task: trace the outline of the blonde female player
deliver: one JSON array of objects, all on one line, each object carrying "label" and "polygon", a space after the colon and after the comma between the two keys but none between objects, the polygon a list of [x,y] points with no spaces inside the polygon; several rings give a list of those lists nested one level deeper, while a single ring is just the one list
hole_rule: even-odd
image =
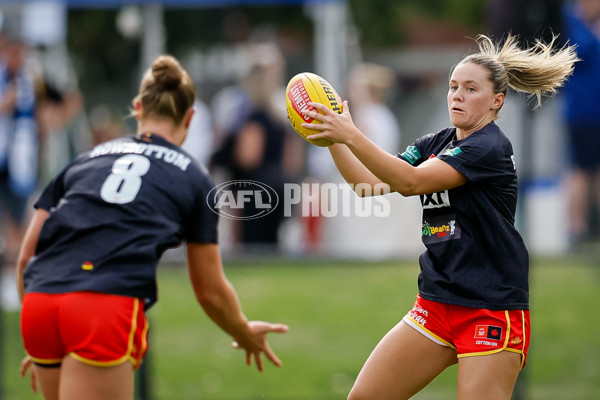
[{"label": "blonde female player", "polygon": [[447,100],[452,127],[422,137],[397,156],[388,154],[368,140],[354,125],[347,102],[339,115],[320,104],[313,104],[321,113],[306,111],[305,115],[323,123],[303,125],[321,132],[308,137],[312,139],[327,138],[336,143],[328,148],[338,168],[348,183],[387,184],[393,190],[405,196],[420,195],[423,208],[422,240],[427,250],[420,256],[419,294],[413,308],[378,344],[362,368],[349,395],[348,399],[406,399],[418,392],[450,365],[458,363],[458,399],[510,399],[520,369],[524,367],[529,343],[528,254],[522,239],[514,226],[517,198],[517,175],[511,143],[495,123],[509,88],[535,95],[540,106],[542,95],[555,93],[571,73],[577,58],[573,47],[553,48],[554,41],[548,45],[538,41],[530,48],[519,48],[516,38],[509,35],[501,47],[483,34],[477,38],[479,52],[466,57],[451,70]]},{"label": "blonde female player", "polygon": [[19,260],[18,283],[22,299],[21,330],[27,356],[22,365],[22,375],[33,362],[32,379],[36,377],[46,400],[108,400],[133,399],[134,368],[139,366],[147,350],[148,325],[144,313],[157,298],[155,277],[157,262],[167,248],[186,242],[190,278],[196,297],[210,318],[235,339],[234,346],[245,350],[248,366],[254,360],[259,370],[263,369],[263,354],[278,367],[281,363],[266,341],[266,335],[271,332],[286,333],[287,325],[247,320],[242,311],[235,291],[223,273],[217,237],[217,214],[207,206],[206,197],[213,185],[205,169],[192,161],[192,157],[180,149],[191,121],[196,93],[191,78],[174,57],[159,56],[142,78],[139,93],[133,101],[134,113],[138,123],[136,136],[125,137],[100,145],[78,157],[50,183],[36,203],[36,211],[26,234]]}]

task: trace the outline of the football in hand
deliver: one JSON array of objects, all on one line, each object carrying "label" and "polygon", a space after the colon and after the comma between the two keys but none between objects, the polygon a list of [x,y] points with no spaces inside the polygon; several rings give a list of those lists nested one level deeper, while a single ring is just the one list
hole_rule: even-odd
[{"label": "football in hand", "polygon": [[309,102],[321,103],[338,114],[342,113],[342,103],[341,99],[333,87],[323,78],[315,74],[309,72],[306,72],[295,75],[289,82],[286,89],[286,106],[288,117],[292,127],[302,138],[315,145],[323,147],[329,146],[334,143],[327,139],[310,140],[306,137],[320,132],[319,131],[303,127],[301,123],[320,123],[320,121],[304,116],[301,111],[305,110],[316,111],[316,109],[308,104]]}]

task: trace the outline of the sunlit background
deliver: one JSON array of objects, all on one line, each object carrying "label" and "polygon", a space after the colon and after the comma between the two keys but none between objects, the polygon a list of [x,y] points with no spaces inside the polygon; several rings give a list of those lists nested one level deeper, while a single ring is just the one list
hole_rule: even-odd
[{"label": "sunlit background", "polygon": [[[284,90],[290,77],[309,70],[327,79],[349,103],[356,124],[381,147],[396,155],[418,137],[450,125],[445,102],[449,69],[467,54],[476,51],[475,37],[481,32],[499,40],[512,31],[524,41],[549,40],[557,33],[561,44],[570,39],[563,26],[562,9],[571,2],[556,0],[392,0],[153,0],[0,0],[1,55],[10,43],[20,42],[24,49],[24,66],[36,84],[36,116],[39,159],[37,189],[41,188],[78,153],[107,140],[135,132],[135,122],[129,116],[132,97],[136,96],[141,75],[157,55],[167,53],[177,57],[195,81],[198,97],[195,116],[184,148],[208,168],[217,183],[235,179],[251,179],[272,185],[342,182],[325,149],[311,146],[294,133],[286,119]],[[251,224],[225,218],[220,221],[220,241],[227,267],[245,291],[239,291],[243,303],[247,296],[259,317],[264,309],[252,304],[255,289],[244,277],[249,268],[266,263],[274,267],[273,274],[326,264],[323,270],[348,268],[348,272],[330,279],[343,279],[358,268],[363,273],[374,263],[388,265],[376,273],[391,273],[397,263],[409,268],[405,301],[379,305],[387,310],[386,330],[399,320],[416,294],[417,256],[424,249],[420,241],[420,204],[418,199],[389,195],[389,217],[308,215],[300,204],[293,209],[293,215]],[[563,110],[563,94],[544,99],[542,108],[533,110],[533,100],[511,92],[497,122],[513,143],[519,175],[520,199],[516,223],[529,248],[536,271],[542,270],[547,259],[557,270],[558,281],[571,276],[569,292],[578,293],[577,285],[586,280],[585,293],[598,300],[599,235],[598,192],[595,200],[582,203],[587,211],[585,235],[574,237],[572,224],[569,148]],[[4,309],[0,398],[24,399],[28,383],[15,380],[18,351],[18,306],[10,298],[12,279],[6,217],[0,218],[0,251],[6,261],[2,290]],[[369,341],[345,371],[324,370],[328,389],[321,389],[314,374],[308,374],[306,386],[315,388],[295,397],[255,392],[234,399],[343,399],[367,354],[384,332],[366,333]],[[174,395],[155,369],[137,381],[154,389],[140,389],[143,399],[223,398],[239,395],[219,394],[224,381],[210,370],[186,390]],[[581,367],[588,373],[581,394],[570,386],[564,391],[546,391],[533,379],[545,373],[536,371],[518,390],[518,398],[557,399],[598,399],[600,370],[597,358]],[[268,133],[244,143],[247,150],[260,139],[267,144],[258,154],[246,154],[245,162],[263,165],[260,174],[251,174],[238,159],[234,139],[242,129],[251,109],[261,109],[271,121]],[[329,191],[308,199],[330,209],[361,207],[356,198]],[[179,356],[169,352],[168,334],[157,335],[157,358]],[[563,304],[568,315],[570,307],[580,307],[584,319],[597,319],[597,309],[588,308],[587,297],[580,300],[586,304]],[[165,255],[166,269],[185,262],[180,248]],[[451,382],[426,398],[455,398],[455,393]],[[567,318],[562,325],[567,333],[584,328]],[[350,290],[360,294],[360,281],[352,280]],[[310,324],[310,311],[296,318]],[[536,349],[534,354],[558,351],[554,348]],[[159,304],[156,312],[157,332],[161,325]],[[588,344],[598,356],[597,340]],[[285,308],[273,318],[286,319]],[[305,365],[319,364],[318,354]],[[260,269],[259,275],[269,279],[268,270]],[[581,195],[593,200],[593,189]],[[597,332],[598,325],[582,325]],[[276,339],[285,350],[285,338]],[[204,361],[210,369],[212,354]],[[551,341],[552,346],[568,345]],[[281,284],[273,284],[275,294]],[[569,273],[571,263],[577,272]]]}]

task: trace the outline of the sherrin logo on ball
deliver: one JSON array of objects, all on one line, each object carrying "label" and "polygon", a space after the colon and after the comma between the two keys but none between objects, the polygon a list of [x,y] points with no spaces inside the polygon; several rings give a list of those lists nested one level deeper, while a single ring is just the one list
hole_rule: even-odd
[{"label": "sherrin logo on ball", "polygon": [[290,123],[296,132],[304,139],[313,144],[323,147],[329,146],[334,143],[327,139],[310,140],[306,137],[320,132],[302,127],[302,123],[319,123],[321,122],[305,116],[301,113],[304,110],[316,111],[316,109],[308,104],[309,102],[321,103],[338,114],[342,113],[342,103],[341,99],[333,87],[323,78],[315,74],[309,72],[306,72],[295,75],[289,82],[286,89],[286,107]]}]

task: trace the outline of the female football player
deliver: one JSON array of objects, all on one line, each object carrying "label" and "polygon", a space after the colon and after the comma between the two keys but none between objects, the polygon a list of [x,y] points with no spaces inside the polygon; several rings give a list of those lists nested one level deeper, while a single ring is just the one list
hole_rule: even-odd
[{"label": "female football player", "polygon": [[197,300],[212,320],[234,338],[234,346],[245,350],[248,366],[254,360],[259,370],[263,370],[263,354],[278,367],[281,363],[266,341],[267,333],[288,331],[286,325],[248,320],[242,312],[235,290],[224,275],[217,238],[217,213],[207,205],[206,196],[213,186],[206,170],[193,162],[191,156],[180,149],[191,121],[196,92],[190,76],[172,56],[159,56],[142,78],[138,95],[133,99],[133,114],[137,120],[137,135],[118,139],[100,145],[78,157],[49,184],[35,204],[36,210],[22,246],[18,267],[18,284],[22,300],[21,331],[27,355],[22,365],[22,375],[32,363],[32,386],[36,377],[46,400],[93,399],[132,399],[134,390],[134,369],[139,366],[148,348],[148,324],[144,313],[156,300],[156,268],[163,251],[186,241],[190,278]]},{"label": "female football player", "polygon": [[510,399],[519,371],[525,364],[530,335],[528,283],[528,251],[514,225],[517,200],[517,182],[516,167],[511,143],[495,123],[509,88],[536,96],[539,106],[543,95],[554,94],[572,72],[577,58],[573,47],[554,48],[554,40],[548,44],[538,41],[530,48],[520,48],[515,37],[510,35],[501,46],[482,34],[477,38],[479,52],[466,57],[451,70],[447,100],[452,127],[419,138],[397,157],[387,153],[368,140],[354,125],[347,102],[343,103],[344,113],[336,114],[323,105],[312,103],[319,112],[306,111],[305,115],[323,123],[302,125],[320,131],[308,139],[326,138],[336,143],[328,147],[337,167],[349,184],[387,184],[391,190],[406,196],[420,195],[423,208],[422,240],[427,249],[420,257],[419,293],[413,308],[378,344],[362,368],[349,395],[349,399],[406,399],[418,392],[450,365],[458,363],[458,399]]}]

